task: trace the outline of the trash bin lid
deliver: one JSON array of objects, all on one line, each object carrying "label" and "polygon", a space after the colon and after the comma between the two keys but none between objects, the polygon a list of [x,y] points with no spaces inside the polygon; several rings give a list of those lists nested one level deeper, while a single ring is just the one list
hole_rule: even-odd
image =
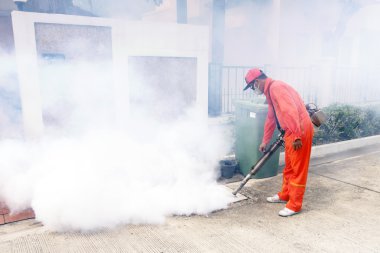
[{"label": "trash bin lid", "polygon": [[268,110],[268,106],[269,105],[265,104],[264,105],[265,99],[257,99],[253,100],[236,100],[233,102],[235,107],[241,109],[245,109],[257,112],[265,112]]}]

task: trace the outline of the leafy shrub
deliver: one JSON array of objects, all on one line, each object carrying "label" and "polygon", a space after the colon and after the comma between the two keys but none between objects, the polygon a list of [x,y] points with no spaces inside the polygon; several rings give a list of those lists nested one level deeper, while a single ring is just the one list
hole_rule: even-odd
[{"label": "leafy shrub", "polygon": [[380,134],[380,112],[374,108],[368,107],[364,107],[342,104],[335,104],[323,109],[324,112],[328,115],[328,119],[326,123],[320,127],[319,131],[316,132],[314,138],[313,143],[317,145],[347,140],[364,137]]}]

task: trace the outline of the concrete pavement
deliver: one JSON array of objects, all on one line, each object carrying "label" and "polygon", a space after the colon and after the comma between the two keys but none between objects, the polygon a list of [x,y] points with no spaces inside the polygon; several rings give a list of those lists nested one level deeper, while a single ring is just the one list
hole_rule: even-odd
[{"label": "concrete pavement", "polygon": [[[249,199],[232,204],[228,209],[215,212],[206,217],[201,216],[181,217],[170,217],[164,225],[124,225],[114,229],[90,234],[72,233],[57,233],[51,232],[33,220],[0,226],[0,252],[143,252],[310,252],[380,252],[380,144],[314,159],[310,168],[307,190],[302,213],[292,217],[284,218],[278,216],[278,212],[284,205],[266,203],[265,198],[279,190],[281,183],[281,174],[273,178],[250,181],[242,191]],[[227,186],[233,188],[239,183],[232,183]]]}]

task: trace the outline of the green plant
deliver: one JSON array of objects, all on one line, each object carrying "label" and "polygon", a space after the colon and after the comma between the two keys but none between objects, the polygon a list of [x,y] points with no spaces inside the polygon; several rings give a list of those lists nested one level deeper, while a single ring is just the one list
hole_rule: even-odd
[{"label": "green plant", "polygon": [[313,143],[318,145],[328,143],[347,140],[380,134],[380,115],[375,108],[362,107],[344,104],[335,104],[323,109],[323,111],[327,114],[328,118],[327,122],[316,132]]}]

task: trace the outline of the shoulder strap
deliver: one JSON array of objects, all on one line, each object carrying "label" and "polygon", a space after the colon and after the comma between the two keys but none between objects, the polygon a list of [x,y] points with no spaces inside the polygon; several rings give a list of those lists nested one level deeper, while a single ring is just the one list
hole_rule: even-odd
[{"label": "shoulder strap", "polygon": [[280,133],[284,133],[285,132],[281,127],[278,120],[275,109],[274,108],[273,100],[271,99],[270,90],[271,87],[269,87],[268,90],[269,98],[271,101],[272,106],[276,122],[277,127],[280,132]]}]

